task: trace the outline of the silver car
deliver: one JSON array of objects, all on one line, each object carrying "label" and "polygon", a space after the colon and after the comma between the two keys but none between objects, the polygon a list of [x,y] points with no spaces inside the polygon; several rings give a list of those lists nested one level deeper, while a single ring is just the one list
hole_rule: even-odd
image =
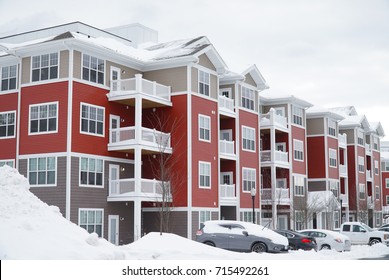
[{"label": "silver car", "polygon": [[288,239],[285,237],[265,227],[251,223],[246,222],[221,220],[222,221],[208,221],[203,223],[196,234],[196,241],[212,246],[233,251],[246,252],[258,252],[256,253],[268,252],[277,253],[288,250]]}]

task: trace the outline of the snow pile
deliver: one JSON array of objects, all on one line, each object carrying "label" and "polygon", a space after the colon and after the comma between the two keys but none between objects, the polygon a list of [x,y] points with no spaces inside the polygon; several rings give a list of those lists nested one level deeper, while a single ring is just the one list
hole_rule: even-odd
[{"label": "snow pile", "polygon": [[29,191],[29,184],[27,179],[19,174],[17,170],[6,166],[0,167],[0,259],[117,259],[125,259],[125,253],[103,239],[99,239],[95,234],[90,234],[78,226],[63,218],[57,207],[48,205],[42,201]]}]

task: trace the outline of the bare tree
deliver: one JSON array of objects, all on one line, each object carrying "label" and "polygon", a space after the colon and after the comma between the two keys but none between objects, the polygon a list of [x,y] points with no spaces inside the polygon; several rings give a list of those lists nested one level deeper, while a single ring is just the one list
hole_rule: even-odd
[{"label": "bare tree", "polygon": [[154,111],[148,118],[154,127],[154,137],[157,143],[158,151],[153,156],[149,158],[152,173],[155,178],[158,178],[158,185],[161,196],[160,201],[156,202],[159,209],[159,229],[160,233],[169,231],[170,215],[173,204],[172,197],[179,192],[178,186],[174,186],[172,182],[178,182],[182,175],[176,171],[176,166],[180,155],[173,154],[171,146],[172,134],[176,131],[174,144],[178,145],[182,138],[177,132],[181,123],[181,119],[177,118],[173,118],[170,114],[166,114],[161,110],[160,112]]}]

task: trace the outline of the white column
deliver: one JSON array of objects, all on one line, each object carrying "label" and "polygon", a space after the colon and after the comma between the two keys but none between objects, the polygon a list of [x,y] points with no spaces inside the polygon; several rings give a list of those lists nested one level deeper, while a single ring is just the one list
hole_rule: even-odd
[{"label": "white column", "polygon": [[272,225],[272,229],[276,229],[277,227],[277,199],[278,199],[276,195],[276,174],[275,157],[276,145],[275,134],[275,130],[272,126],[270,133],[270,137],[271,147],[270,146],[271,154],[271,163],[272,161],[271,170],[271,192],[272,212],[272,218],[273,222]]},{"label": "white column", "polygon": [[137,198],[134,202],[134,241],[135,241],[141,238],[141,201],[138,199]]}]

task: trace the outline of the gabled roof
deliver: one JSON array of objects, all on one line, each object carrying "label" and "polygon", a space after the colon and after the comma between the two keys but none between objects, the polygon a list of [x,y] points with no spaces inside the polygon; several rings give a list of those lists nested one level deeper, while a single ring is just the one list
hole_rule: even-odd
[{"label": "gabled roof", "polygon": [[308,108],[314,106],[310,102],[306,101],[288,93],[282,90],[272,89],[266,89],[260,93],[259,100],[261,105],[270,105],[285,104],[289,103],[296,104],[304,108]]},{"label": "gabled roof", "polygon": [[315,106],[308,108],[306,112],[308,114],[306,115],[307,119],[311,118],[324,117],[328,117],[332,119],[337,120],[339,121],[344,119],[345,117],[342,115],[334,111],[332,111],[329,109],[316,105]]},{"label": "gabled roof", "polygon": [[370,122],[370,127],[372,132],[376,133],[378,136],[383,137],[385,136],[384,130],[382,124],[379,122]]},{"label": "gabled roof", "polygon": [[338,113],[342,115],[347,116],[358,115],[356,110],[354,106],[346,106],[342,107],[335,107],[330,109],[330,110]]},{"label": "gabled roof", "polygon": [[341,121],[339,123],[340,128],[346,129],[347,128],[361,127],[362,128],[365,130],[370,130],[370,126],[368,121],[365,115],[353,115],[351,116],[345,116],[345,118]]},{"label": "gabled roof", "polygon": [[226,69],[226,70],[223,74],[219,75],[219,83],[222,85],[230,84],[234,83],[238,81],[244,81],[245,77],[244,75],[234,72],[228,69]]},{"label": "gabled roof", "polygon": [[255,64],[253,64],[242,72],[242,75],[245,76],[248,74],[250,74],[254,81],[257,85],[257,89],[260,90],[268,89],[269,87],[266,81]]}]

